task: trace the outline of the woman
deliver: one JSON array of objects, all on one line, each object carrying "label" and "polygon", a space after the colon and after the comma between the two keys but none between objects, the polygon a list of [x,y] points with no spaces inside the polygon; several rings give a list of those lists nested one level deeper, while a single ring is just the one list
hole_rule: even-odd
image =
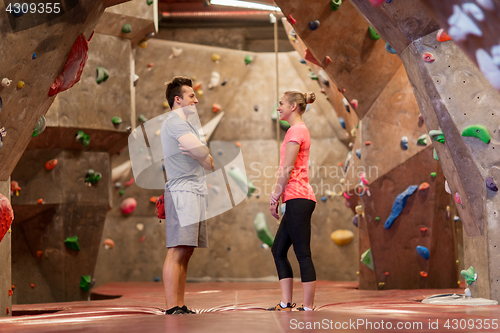
[{"label": "woman", "polygon": [[311,257],[310,245],[311,233],[311,216],[317,202],[308,178],[309,168],[308,161],[311,142],[309,132],[301,118],[306,109],[306,105],[315,102],[314,92],[304,94],[294,91],[286,91],[282,97],[277,110],[280,115],[280,119],[288,121],[290,125],[280,150],[280,165],[277,180],[270,198],[270,206],[271,214],[279,220],[278,209],[279,198],[286,204],[286,210],[280,224],[272,247],[272,251],[279,277],[282,296],[281,302],[268,310],[277,311],[291,311],[295,305],[292,301],[293,287],[293,272],[287,257],[287,252],[292,244],[299,263],[304,296],[303,301],[303,306],[298,308],[299,312],[313,310],[314,299],[316,284],[316,276],[314,266]]}]

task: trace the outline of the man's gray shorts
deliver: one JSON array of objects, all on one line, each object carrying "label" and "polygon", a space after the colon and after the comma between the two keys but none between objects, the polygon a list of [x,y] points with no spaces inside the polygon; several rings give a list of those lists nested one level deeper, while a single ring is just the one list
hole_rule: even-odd
[{"label": "man's gray shorts", "polygon": [[206,196],[187,191],[173,191],[165,190],[164,196],[165,200],[166,234],[166,248],[175,247],[181,245],[205,248],[208,247],[208,243],[206,217],[206,210],[207,200]]}]

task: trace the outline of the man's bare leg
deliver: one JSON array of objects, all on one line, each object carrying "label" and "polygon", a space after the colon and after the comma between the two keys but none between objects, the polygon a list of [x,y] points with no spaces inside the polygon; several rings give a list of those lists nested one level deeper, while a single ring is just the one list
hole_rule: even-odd
[{"label": "man's bare leg", "polygon": [[181,263],[179,279],[178,290],[178,306],[181,307],[185,304],[184,299],[186,282],[188,263],[193,253],[194,249],[194,247],[189,247],[184,257],[184,261]]},{"label": "man's bare leg", "polygon": [[163,270],[163,277],[167,309],[170,309],[176,306],[181,306],[184,304],[179,304],[179,283],[182,269],[181,268],[184,262],[185,262],[185,258],[188,252],[192,252],[192,248],[185,246],[179,246],[177,247],[173,247],[168,249],[167,255],[164,263]]}]

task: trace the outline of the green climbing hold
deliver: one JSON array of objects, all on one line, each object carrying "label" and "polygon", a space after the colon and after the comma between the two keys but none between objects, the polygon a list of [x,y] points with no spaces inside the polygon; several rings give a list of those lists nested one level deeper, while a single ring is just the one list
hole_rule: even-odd
[{"label": "green climbing hold", "polygon": [[142,122],[146,122],[148,120],[145,116],[144,114],[140,114],[138,117],[138,119]]},{"label": "green climbing hold", "polygon": [[119,116],[114,116],[112,119],[112,123],[116,125],[118,125],[122,123],[122,118],[118,117]]},{"label": "green climbing hold", "polygon": [[91,284],[91,276],[89,275],[82,275],[81,278],[80,284],[80,288],[84,291],[89,291]]},{"label": "green climbing hold", "polygon": [[246,65],[251,64],[249,63],[253,62],[254,58],[252,55],[246,55],[244,59]]},{"label": "green climbing hold", "polygon": [[471,125],[464,129],[462,133],[462,136],[467,137],[475,137],[481,140],[485,143],[487,144],[491,141],[491,137],[488,131],[484,126],[480,125]]},{"label": "green climbing hold", "polygon": [[46,127],[46,123],[45,118],[43,115],[38,121],[33,131],[32,136],[33,137],[34,137],[40,134],[44,131]]},{"label": "green climbing hold", "polygon": [[154,0],[147,0],[146,3],[147,1],[147,5],[149,5],[149,6],[153,4],[154,2]]},{"label": "green climbing hold", "polygon": [[368,33],[371,39],[376,40],[380,39],[380,37],[378,33],[370,26],[368,30]]},{"label": "green climbing hold", "polygon": [[264,213],[260,212],[256,215],[256,216],[254,220],[254,226],[256,231],[259,238],[263,243],[269,245],[267,246],[272,247],[274,239],[274,238],[269,230],[266,219]]},{"label": "green climbing hold", "polygon": [[252,194],[256,189],[256,188],[252,182],[240,168],[236,167],[229,170],[228,173],[243,191],[247,193],[247,197],[250,197]]},{"label": "green climbing hold", "polygon": [[372,253],[370,248],[362,254],[361,259],[360,261],[373,271],[374,271],[374,266]]},{"label": "green climbing hold", "polygon": [[438,175],[437,174],[436,172],[431,172],[431,177],[434,178]]},{"label": "green climbing hold", "polygon": [[317,74],[316,74],[313,72],[309,72],[308,77],[312,79],[313,80],[317,80],[319,79]]},{"label": "green climbing hold", "polygon": [[438,161],[439,161],[439,157],[438,156],[435,147],[433,150],[433,158]]},{"label": "green climbing hold", "polygon": [[425,134],[421,135],[417,140],[417,144],[425,146],[427,145],[427,135]]},{"label": "green climbing hold", "polygon": [[75,139],[79,142],[85,146],[88,146],[90,142],[90,136],[84,133],[83,131],[79,130],[76,135]]},{"label": "green climbing hold", "polygon": [[128,24],[124,24],[122,28],[122,32],[125,33],[129,33],[133,30],[132,29],[131,25],[127,23]]},{"label": "green climbing hold", "polygon": [[68,248],[72,249],[73,250],[80,251],[79,241],[78,236],[74,235],[76,236],[67,237],[65,241],[64,242]]},{"label": "green climbing hold", "polygon": [[475,272],[473,267],[471,265],[467,270],[463,270],[462,269],[461,274],[466,280],[469,285],[476,281],[477,279],[477,275]]},{"label": "green climbing hold", "polygon": [[123,196],[125,192],[126,191],[122,189],[122,190],[119,191],[120,196]]},{"label": "green climbing hold", "polygon": [[381,218],[377,216],[376,218],[375,216],[375,219],[377,222],[381,220]]},{"label": "green climbing hold", "polygon": [[331,9],[334,11],[338,10],[341,5],[342,5],[342,0],[331,0],[330,5],[331,3]]},{"label": "green climbing hold", "polygon": [[89,169],[87,172],[86,176],[85,181],[89,186],[97,184],[97,183],[102,177],[101,173],[97,172],[96,173],[93,169]]},{"label": "green climbing hold", "polygon": [[430,138],[435,141],[442,143],[446,143],[445,142],[444,136],[442,131],[438,130],[431,130],[429,133]]},{"label": "green climbing hold", "polygon": [[97,84],[99,84],[105,81],[109,78],[109,71],[103,67],[97,67],[96,70],[97,74],[96,79]]}]

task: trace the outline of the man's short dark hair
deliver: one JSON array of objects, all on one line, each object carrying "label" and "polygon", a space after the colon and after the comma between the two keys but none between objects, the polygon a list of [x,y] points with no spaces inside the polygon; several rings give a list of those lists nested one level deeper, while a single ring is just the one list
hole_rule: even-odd
[{"label": "man's short dark hair", "polygon": [[175,97],[178,96],[182,98],[183,93],[182,86],[186,86],[193,87],[192,80],[186,77],[181,76],[177,76],[172,79],[172,81],[167,84],[166,93],[166,98],[169,104],[171,109],[172,109],[175,101]]}]

